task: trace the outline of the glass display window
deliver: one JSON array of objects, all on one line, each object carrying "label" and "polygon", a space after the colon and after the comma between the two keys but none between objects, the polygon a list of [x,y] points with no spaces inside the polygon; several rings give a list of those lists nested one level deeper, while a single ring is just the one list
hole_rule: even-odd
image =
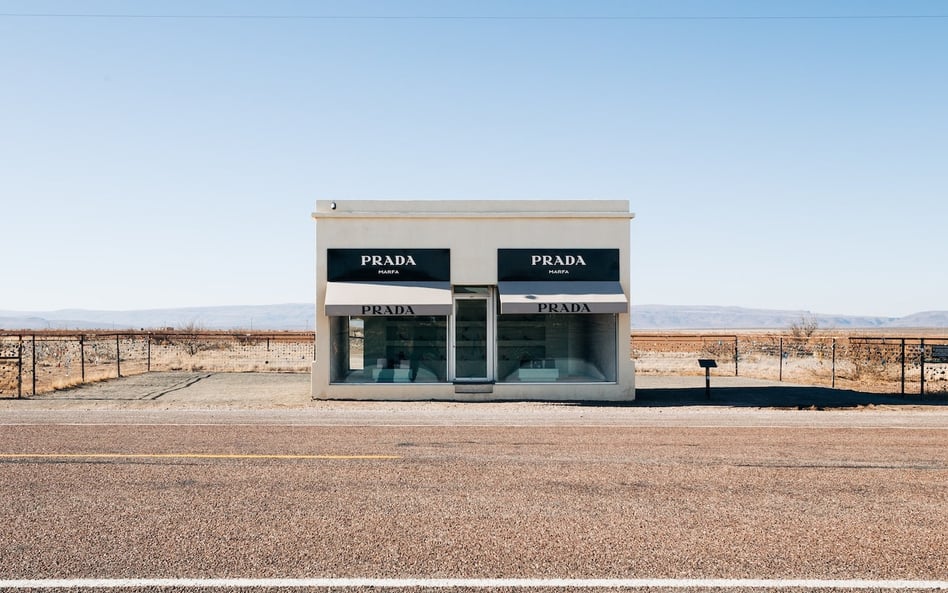
[{"label": "glass display window", "polygon": [[331,355],[331,383],[434,383],[447,381],[447,317],[433,316],[375,316],[351,317],[333,317],[330,321],[332,350]]},{"label": "glass display window", "polygon": [[616,316],[609,314],[504,314],[497,317],[497,382],[615,382],[617,365],[616,352]]}]

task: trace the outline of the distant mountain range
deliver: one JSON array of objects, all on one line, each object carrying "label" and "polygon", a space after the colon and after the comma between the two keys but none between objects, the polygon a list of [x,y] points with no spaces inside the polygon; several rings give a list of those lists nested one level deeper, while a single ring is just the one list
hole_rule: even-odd
[{"label": "distant mountain range", "polygon": [[242,306],[223,306],[114,311],[71,309],[47,312],[26,312],[0,311],[0,329],[102,329],[115,330],[138,329],[180,329],[190,327],[211,330],[237,329],[258,330],[313,330],[316,305],[309,303]]},{"label": "distant mountain range", "polygon": [[632,329],[785,329],[804,320],[816,322],[821,329],[917,328],[948,328],[948,311],[933,311],[917,313],[902,317],[885,317],[814,313],[807,311],[754,309],[737,307],[699,306],[632,305]]},{"label": "distant mountain range", "polygon": [[[235,329],[254,330],[312,330],[314,325],[315,306],[311,303],[269,305],[201,307],[123,311],[101,311],[74,309],[46,312],[32,312],[0,311],[0,329],[100,329],[115,330],[136,329],[195,328],[213,330]],[[881,317],[821,314],[807,311],[773,310],[710,306],[632,305],[632,327],[639,330],[708,329],[784,329],[804,319],[813,320],[823,329],[898,328],[948,328],[948,311],[921,312],[903,317]]]}]

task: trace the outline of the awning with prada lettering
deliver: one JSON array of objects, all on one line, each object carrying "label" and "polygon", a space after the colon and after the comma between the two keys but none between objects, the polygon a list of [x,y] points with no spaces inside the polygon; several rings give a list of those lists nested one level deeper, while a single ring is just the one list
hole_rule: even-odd
[{"label": "awning with prada lettering", "polygon": [[512,281],[499,283],[500,314],[554,314],[579,313],[628,313],[629,303],[620,283],[612,281],[539,281],[527,282]]},{"label": "awning with prada lettering", "polygon": [[426,316],[447,316],[451,314],[453,306],[451,286],[449,282],[327,282],[325,312],[327,316],[376,316],[399,315]]}]

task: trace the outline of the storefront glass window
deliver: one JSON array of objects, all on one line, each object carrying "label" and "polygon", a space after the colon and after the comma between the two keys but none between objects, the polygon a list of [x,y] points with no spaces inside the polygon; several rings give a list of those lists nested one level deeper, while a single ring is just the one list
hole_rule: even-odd
[{"label": "storefront glass window", "polygon": [[331,317],[331,340],[332,346],[331,379],[332,383],[424,383],[445,382],[447,378],[447,317],[406,316],[370,316],[366,317]]},{"label": "storefront glass window", "polygon": [[497,317],[497,382],[616,382],[616,316],[612,314],[533,314],[527,315],[505,314]]}]

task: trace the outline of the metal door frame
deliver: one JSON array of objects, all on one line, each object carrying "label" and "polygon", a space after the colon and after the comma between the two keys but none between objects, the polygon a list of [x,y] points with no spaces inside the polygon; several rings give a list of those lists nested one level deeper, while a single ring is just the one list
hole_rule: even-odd
[{"label": "metal door frame", "polygon": [[[448,371],[449,382],[457,383],[482,383],[495,381],[496,342],[495,337],[496,322],[495,305],[495,292],[493,287],[489,286],[477,285],[470,288],[487,288],[487,293],[453,293],[453,301],[452,314],[449,319],[448,338],[449,342]],[[457,378],[456,359],[457,306],[459,301],[482,300],[486,302],[486,338],[485,352],[487,377],[467,377]]]}]

